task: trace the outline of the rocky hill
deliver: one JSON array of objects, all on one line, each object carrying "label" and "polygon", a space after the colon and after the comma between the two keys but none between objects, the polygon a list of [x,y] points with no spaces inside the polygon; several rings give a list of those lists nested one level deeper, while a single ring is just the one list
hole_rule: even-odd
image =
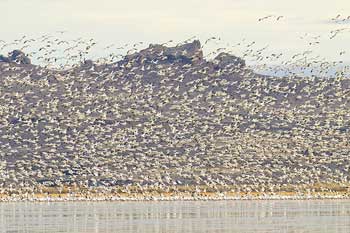
[{"label": "rocky hill", "polygon": [[0,189],[7,192],[13,188],[38,192],[46,187],[67,187],[71,186],[83,188],[134,187],[142,188],[149,187],[164,189],[180,187],[203,187],[218,190],[251,191],[302,190],[318,188],[333,190],[348,186],[350,181],[350,80],[343,77],[329,79],[313,77],[276,77],[259,75],[247,68],[243,59],[223,52],[211,61],[204,59],[199,40],[176,47],[167,47],[160,45],[152,45],[115,63],[99,65],[90,60],[73,69],[60,71],[46,69],[30,64],[30,60],[19,51],[14,51],[8,57],[0,56]]}]

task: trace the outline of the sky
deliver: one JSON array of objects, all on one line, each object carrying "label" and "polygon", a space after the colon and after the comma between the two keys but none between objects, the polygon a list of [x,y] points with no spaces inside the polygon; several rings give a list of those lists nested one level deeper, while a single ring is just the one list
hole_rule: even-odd
[{"label": "sky", "polygon": [[[221,38],[220,46],[227,46],[236,44],[243,40],[247,44],[254,41],[255,49],[266,47],[272,52],[281,52],[292,55],[300,51],[313,50],[330,60],[339,59],[339,53],[343,50],[347,52],[340,58],[347,62],[350,61],[350,47],[347,42],[350,38],[350,31],[345,30],[333,39],[329,39],[332,30],[350,27],[350,20],[342,24],[337,24],[330,20],[340,14],[340,18],[350,16],[350,0],[200,0],[178,0],[174,1],[158,0],[65,0],[0,0],[1,22],[0,40],[11,41],[19,38],[24,35],[35,37],[39,35],[65,30],[70,37],[80,37],[93,38],[100,44],[106,45],[111,43],[122,44],[142,41],[146,44],[153,43],[161,43],[171,40],[179,42],[195,36],[203,42],[208,38],[214,36]],[[269,19],[259,22],[258,19],[268,15],[284,16],[281,20]],[[242,53],[242,48],[233,48],[233,53]],[[321,43],[310,46],[309,43],[320,39]],[[311,39],[318,36],[322,37],[315,39]]]}]

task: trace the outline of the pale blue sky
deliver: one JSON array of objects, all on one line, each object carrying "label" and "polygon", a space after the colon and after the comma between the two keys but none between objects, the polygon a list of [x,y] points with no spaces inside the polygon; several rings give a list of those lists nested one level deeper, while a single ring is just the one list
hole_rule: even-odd
[{"label": "pale blue sky", "polygon": [[[0,38],[8,41],[16,39],[25,34],[34,37],[39,34],[50,33],[60,30],[67,30],[72,37],[92,37],[102,44],[135,42],[140,41],[147,43],[160,43],[172,39],[179,42],[196,35],[202,41],[211,36],[220,36],[224,44],[235,44],[245,37],[247,41],[257,41],[255,49],[268,45],[271,50],[289,53],[310,49],[307,42],[299,37],[309,32],[309,37],[321,35],[322,44],[310,48],[330,59],[336,59],[341,50],[347,50],[349,55],[342,59],[349,58],[350,50],[348,44],[350,37],[350,31],[343,33],[332,40],[329,39],[330,31],[339,28],[350,27],[350,24],[338,25],[330,22],[331,18],[339,14],[343,17],[350,16],[350,0],[344,0],[222,0],[178,0],[174,1],[154,0],[141,1],[131,0],[24,0],[0,0],[1,19],[2,17]],[[281,21],[269,20],[259,23],[257,19],[270,14],[285,16]],[[240,52],[237,47],[236,53]]]}]

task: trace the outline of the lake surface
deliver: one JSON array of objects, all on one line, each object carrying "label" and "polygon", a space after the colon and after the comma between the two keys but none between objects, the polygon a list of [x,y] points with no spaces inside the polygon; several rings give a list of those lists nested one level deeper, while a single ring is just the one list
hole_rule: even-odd
[{"label": "lake surface", "polygon": [[350,233],[350,200],[312,200],[302,201],[284,200],[282,201],[195,201],[147,202],[72,202],[40,203],[0,203],[0,232],[93,232],[116,232],[120,233],[141,232],[163,233],[182,232],[186,233],[197,232],[211,232],[268,233],[304,233],[308,232],[327,233]]}]

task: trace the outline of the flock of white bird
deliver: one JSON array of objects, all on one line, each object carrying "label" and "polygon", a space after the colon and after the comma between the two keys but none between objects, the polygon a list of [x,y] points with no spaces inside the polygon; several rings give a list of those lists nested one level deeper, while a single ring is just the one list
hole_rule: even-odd
[{"label": "flock of white bird", "polygon": [[[164,45],[152,45],[140,51],[134,49],[143,43],[132,45],[126,56],[112,55],[102,62],[87,60],[68,69],[53,69],[30,64],[23,64],[20,56],[9,62],[0,62],[0,191],[3,195],[43,193],[50,190],[97,190],[112,194],[115,190],[130,193],[150,190],[202,192],[273,192],[282,191],[307,192],[346,190],[350,182],[350,80],[347,66],[335,72],[331,78],[324,75],[299,76],[293,72],[283,77],[256,74],[242,59],[221,51],[213,60],[204,58],[201,43],[197,40],[170,47]],[[82,58],[96,42],[92,40],[77,39],[75,43],[84,45],[86,52],[80,51],[79,55],[51,58],[50,54],[56,52],[51,44],[66,45],[65,52],[75,49],[68,42],[46,35],[39,40],[46,45],[36,52],[49,64],[61,59],[73,60]],[[304,67],[309,68],[319,63],[319,74],[325,74],[339,64],[315,59],[308,60]],[[312,51],[294,55],[286,64],[294,64],[305,59]],[[253,50],[249,42],[246,50],[257,59],[262,59],[262,49]],[[12,43],[23,43],[22,51],[32,40],[24,37]],[[268,16],[258,20],[262,21],[274,17],[279,21],[282,16]],[[3,49],[9,45],[1,41]],[[204,43],[218,39],[214,37]]]}]

